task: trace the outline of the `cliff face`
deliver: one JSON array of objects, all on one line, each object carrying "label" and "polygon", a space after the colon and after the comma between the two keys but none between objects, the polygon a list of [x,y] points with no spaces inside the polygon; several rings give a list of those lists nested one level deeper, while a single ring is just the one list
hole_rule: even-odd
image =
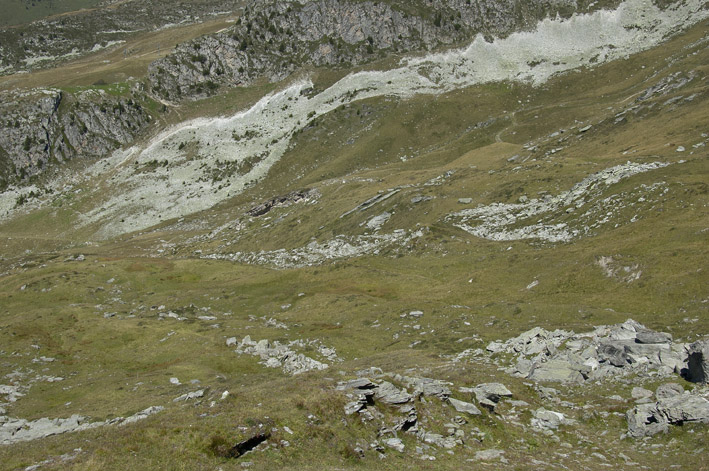
[{"label": "cliff face", "polygon": [[514,31],[527,28],[546,16],[564,15],[599,7],[599,2],[593,3],[570,0],[444,0],[401,2],[380,2],[345,0],[321,0],[314,2],[281,1],[275,2],[251,1],[236,24],[227,30],[180,45],[173,54],[155,62],[149,67],[149,78],[152,92],[164,99],[200,98],[212,94],[221,86],[246,85],[261,77],[277,82],[303,65],[357,65],[373,60],[387,53],[423,51],[465,42],[477,34],[504,36]]},{"label": "cliff face", "polygon": [[124,144],[132,142],[135,135],[149,123],[150,117],[140,104],[132,98],[112,95],[102,90],[89,90],[72,94],[53,89],[5,92],[0,95],[0,170],[0,189],[9,183],[39,174],[49,163],[66,161],[77,156],[90,157],[99,157]]}]

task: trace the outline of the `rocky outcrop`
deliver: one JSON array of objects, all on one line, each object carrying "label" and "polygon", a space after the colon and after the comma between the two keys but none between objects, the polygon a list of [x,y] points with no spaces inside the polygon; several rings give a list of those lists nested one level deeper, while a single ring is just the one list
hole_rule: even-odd
[{"label": "rocky outcrop", "polygon": [[75,415],[65,419],[59,418],[55,419],[43,418],[32,421],[0,415],[0,446],[13,443],[38,439],[54,435],[91,429],[106,425],[125,425],[137,422],[163,410],[163,406],[153,406],[128,417],[117,417],[106,421],[90,422],[86,417]]},{"label": "rocky outcrop", "polygon": [[687,423],[709,423],[709,400],[697,394],[686,391],[680,384],[670,383],[659,386],[655,394],[657,402],[647,402],[643,401],[627,411],[626,416],[628,424],[628,434],[635,438],[646,436],[668,431],[670,425],[681,425]]},{"label": "rocky outcrop", "polygon": [[[472,403],[450,397],[452,383],[430,378],[422,377],[403,376],[398,374],[385,374],[376,368],[371,368],[366,374],[373,373],[378,380],[363,377],[338,383],[336,389],[345,393],[350,400],[344,407],[345,416],[357,415],[363,423],[375,422],[381,424],[378,434],[383,444],[388,448],[403,452],[405,447],[397,434],[403,432],[415,437],[421,445],[415,449],[422,459],[431,459],[423,452],[431,446],[448,450],[464,444],[465,432],[459,427],[467,422],[466,417],[482,415],[481,411]],[[455,411],[464,415],[455,416],[452,422],[445,424],[447,435],[425,430],[423,426],[432,425],[430,406],[419,409],[419,403],[427,403],[435,398],[442,404],[451,406]],[[484,383],[471,388],[462,387],[458,390],[464,393],[474,392],[481,404],[485,405],[485,401],[495,404],[503,397],[511,397],[512,393],[501,383]],[[386,448],[380,447],[376,441],[371,447],[380,452],[381,459]],[[384,411],[394,415],[394,426],[389,428],[391,421],[387,420]],[[388,380],[383,380],[384,376],[394,382],[404,384],[401,388]],[[390,438],[383,438],[387,435],[394,435]]]},{"label": "rocky outcrop", "polygon": [[[529,199],[524,195],[518,203],[494,203],[471,209],[466,209],[447,215],[446,220],[464,231],[477,237],[497,241],[535,239],[552,243],[567,242],[584,235],[608,221],[607,214],[601,215],[596,203],[602,199],[610,186],[638,174],[666,167],[671,164],[665,162],[637,163],[627,162],[590,175],[569,189],[554,196],[548,194],[541,198]],[[575,211],[584,212],[572,226],[567,222],[562,222],[563,216]]]},{"label": "rocky outcrop", "polygon": [[[277,341],[271,342],[265,338],[257,342],[251,340],[250,336],[245,336],[234,351],[239,354],[247,354],[259,357],[263,365],[270,368],[280,368],[287,374],[296,375],[310,371],[327,369],[329,365],[298,352],[294,349],[301,349],[307,346],[314,347],[323,358],[329,361],[338,361],[339,359],[333,349],[324,346],[315,341],[296,340],[283,344]],[[234,345],[232,339],[227,339],[227,346]]]},{"label": "rocky outcrop", "polygon": [[319,190],[296,190],[284,195],[279,196],[259,204],[247,211],[247,216],[258,217],[264,215],[275,207],[287,207],[295,203],[302,202],[311,203],[317,201],[320,195]]},{"label": "rocky outcrop", "polygon": [[150,116],[134,95],[117,96],[100,89],[82,91],[71,94],[55,89],[35,89],[27,91],[1,92],[0,97],[0,185],[0,190],[10,183],[28,178],[41,172],[53,163],[60,163],[79,156],[90,158],[100,157],[122,145],[131,143],[135,137],[150,121]]},{"label": "rocky outcrop", "polygon": [[630,374],[646,374],[650,372],[661,375],[684,374],[687,368],[687,344],[673,342],[671,334],[653,331],[631,319],[621,324],[597,327],[593,332],[578,334],[562,330],[550,331],[537,327],[505,342],[491,342],[486,349],[491,353],[504,352],[516,354],[513,366],[507,369],[509,373],[538,381],[550,381],[581,384],[590,379],[613,378]]},{"label": "rocky outcrop", "polygon": [[277,82],[304,65],[318,66],[357,65],[379,58],[380,54],[425,51],[461,43],[480,33],[487,35],[503,36],[517,30],[528,28],[546,16],[567,15],[576,10],[578,3],[568,0],[553,1],[547,0],[523,1],[519,0],[449,0],[423,1],[357,2],[350,0],[322,0],[314,2],[282,1],[258,1],[251,0],[237,23],[227,30],[180,45],[174,53],[151,64],[149,71],[153,93],[165,99],[174,100],[203,97],[213,93],[221,86],[248,85],[261,78]]}]

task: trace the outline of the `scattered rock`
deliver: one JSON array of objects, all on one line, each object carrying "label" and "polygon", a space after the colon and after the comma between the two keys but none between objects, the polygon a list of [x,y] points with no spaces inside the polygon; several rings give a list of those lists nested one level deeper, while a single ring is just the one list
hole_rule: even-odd
[{"label": "scattered rock", "polygon": [[396,438],[389,438],[385,440],[384,439],[384,444],[390,448],[391,448],[401,453],[403,453],[404,452],[405,446],[401,440],[402,439]]},{"label": "scattered rock", "polygon": [[491,461],[501,459],[503,459],[504,451],[497,449],[489,449],[485,450],[479,451],[475,453],[475,461]]},{"label": "scattered rock", "polygon": [[447,384],[442,381],[429,378],[404,378],[407,384],[414,389],[413,396],[421,396],[436,397],[444,402],[450,396],[451,392]]},{"label": "scattered rock", "polygon": [[548,430],[555,430],[561,425],[571,425],[576,422],[572,419],[567,418],[564,414],[557,412],[548,410],[542,407],[532,412],[534,417],[531,421],[531,425],[536,428]]},{"label": "scattered rock", "polygon": [[287,345],[276,341],[272,343],[265,338],[255,343],[249,336],[245,336],[235,351],[240,354],[248,354],[261,357],[261,363],[270,368],[281,368],[285,373],[295,375],[314,370],[322,370],[328,368],[329,365],[320,361],[316,360],[294,350],[296,348],[304,348],[307,346],[316,347],[321,355],[331,361],[335,361],[339,360],[334,349],[324,347],[316,341],[309,341],[297,340],[289,342]]},{"label": "scattered rock", "polygon": [[205,392],[204,390],[197,390],[199,391],[195,391],[181,395],[174,399],[173,398],[173,402],[180,402],[203,397]]},{"label": "scattered rock", "polygon": [[419,195],[411,198],[411,203],[413,204],[417,204],[421,202],[429,201],[433,199],[431,196],[423,196]]},{"label": "scattered rock", "polygon": [[366,224],[367,228],[371,230],[378,230],[391,218],[392,214],[388,212],[385,212],[376,216],[375,216],[369,220]]},{"label": "scattered rock", "polygon": [[303,190],[293,191],[287,194],[273,198],[254,207],[247,211],[247,216],[258,217],[264,215],[275,207],[287,207],[295,203],[302,202],[310,202],[317,201],[321,194],[316,190],[305,189],[307,190]]},{"label": "scattered rock", "polygon": [[494,412],[495,407],[502,397],[512,397],[512,393],[501,383],[484,383],[472,388],[472,391],[480,405]]}]

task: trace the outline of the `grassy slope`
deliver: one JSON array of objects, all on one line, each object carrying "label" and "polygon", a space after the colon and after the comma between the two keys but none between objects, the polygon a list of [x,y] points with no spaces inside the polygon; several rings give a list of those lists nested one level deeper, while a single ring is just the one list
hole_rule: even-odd
[{"label": "grassy slope", "polygon": [[100,3],[100,0],[63,0],[59,1],[45,0],[4,0],[3,5],[3,15],[0,21],[0,26],[20,25],[51,16],[68,12],[94,7]]},{"label": "grassy slope", "polygon": [[[510,469],[525,469],[531,458],[557,463],[559,444],[543,435],[526,433],[491,414],[472,419],[466,429],[476,426],[488,434],[481,447],[473,441],[452,455],[441,452],[435,462],[422,462],[412,453],[392,453],[382,462],[371,451],[362,462],[352,458],[351,447],[374,440],[377,430],[341,413],[345,397],[331,389],[335,379],[371,365],[402,374],[407,368],[463,386],[499,379],[535,408],[544,404],[530,387],[484,363],[449,366],[441,357],[534,327],[579,329],[632,318],[684,339],[709,331],[706,285],[707,169],[705,148],[692,149],[709,121],[705,81],[700,79],[675,94],[699,96],[683,106],[631,117],[625,125],[611,125],[613,114],[634,95],[672,73],[694,69],[706,77],[707,49],[682,49],[705,35],[706,23],[661,47],[621,62],[558,77],[539,89],[505,84],[475,87],[438,98],[418,97],[408,102],[374,100],[335,112],[298,137],[296,144],[260,186],[224,205],[186,219],[217,225],[241,217],[249,230],[196,244],[188,238],[209,231],[177,232],[164,229],[97,245],[72,244],[84,236],[71,231],[73,212],[41,211],[1,226],[4,275],[0,284],[0,376],[19,369],[66,378],[58,383],[38,382],[8,412],[22,418],[65,417],[77,412],[98,419],[130,414],[152,405],[165,405],[169,410],[136,425],[66,435],[0,449],[0,462],[14,470],[80,447],[84,450],[73,463],[47,465],[45,469],[240,469],[240,462],[213,457],[207,449],[214,436],[236,441],[247,427],[270,418],[290,447],[248,455],[256,468],[313,469],[332,468],[399,469],[403,466],[430,469],[461,468],[480,448],[505,447]],[[625,210],[593,235],[569,244],[501,243],[479,240],[441,222],[443,216],[460,208],[458,197],[473,197],[473,203],[514,202],[521,195],[564,191],[590,173],[627,161],[688,161],[631,178],[614,187],[615,192],[665,180],[671,191],[653,207],[644,206],[636,223],[627,222],[633,214]],[[628,398],[631,385],[602,385],[564,392],[567,401],[596,404],[591,415],[559,408],[580,420],[579,426],[557,434],[574,448],[563,461],[573,469],[602,469],[606,464],[589,455],[600,450],[614,466],[623,466],[619,451],[651,469],[696,465],[695,451],[707,442],[706,429],[679,429],[644,444],[615,439],[626,427],[623,418],[599,412],[624,412],[630,405],[610,403],[605,397],[616,393]],[[384,210],[396,212],[383,231],[426,225],[432,229],[410,249],[286,272],[193,258],[194,249],[209,251],[233,240],[235,250],[293,248],[342,233],[361,234],[360,223]],[[346,360],[323,372],[289,378],[223,346],[226,337],[248,335],[255,339],[320,339]],[[509,163],[506,159],[523,151],[520,145],[576,123],[595,123],[591,131],[546,162]],[[276,209],[265,219],[247,222],[242,213],[264,199],[303,187],[318,187],[324,196],[317,205]],[[457,172],[442,186],[409,188],[368,212],[341,219],[340,215],[385,188],[422,183],[451,169]],[[605,277],[595,260],[607,255],[644,270],[639,282],[629,283]],[[207,401],[175,406],[171,399],[197,386],[172,386],[168,380],[173,376],[209,387]],[[453,411],[433,402],[425,406],[436,418],[426,428],[441,432]],[[160,320],[153,305],[184,313],[188,321]],[[398,315],[415,308],[425,311],[417,331]],[[157,255],[161,239],[176,243],[177,256]],[[267,327],[261,316],[287,323],[289,330]],[[408,200],[418,193],[436,198],[413,206]],[[44,366],[30,361],[40,354],[58,359]],[[218,321],[195,320],[205,306]],[[64,261],[68,255],[86,253],[85,262]],[[228,400],[209,406],[226,389],[232,392]],[[497,121],[482,129],[467,129],[492,117]],[[646,446],[670,444],[655,456]],[[410,437],[403,436],[409,451],[417,445]],[[413,153],[418,157],[403,163],[398,157]],[[540,284],[530,291],[525,287],[536,278]],[[675,153],[676,145],[685,145],[687,153]],[[320,420],[308,426],[310,413]]]}]

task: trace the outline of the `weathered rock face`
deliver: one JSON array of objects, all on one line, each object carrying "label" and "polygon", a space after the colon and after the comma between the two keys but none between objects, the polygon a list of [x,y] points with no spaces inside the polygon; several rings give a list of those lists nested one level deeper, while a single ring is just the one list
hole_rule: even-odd
[{"label": "weathered rock face", "polygon": [[476,34],[503,35],[529,27],[546,16],[567,15],[576,10],[578,3],[568,0],[551,1],[545,0],[524,1],[518,0],[447,0],[403,2],[358,2],[347,0],[322,0],[315,2],[281,1],[252,1],[246,7],[243,15],[231,29],[178,46],[173,54],[151,64],[149,71],[152,91],[163,98],[173,100],[204,97],[211,94],[221,85],[245,85],[264,77],[271,81],[281,80],[299,67],[305,65],[357,65],[376,59],[381,52],[396,53],[428,50],[469,40]]},{"label": "weathered rock face", "polygon": [[0,190],[13,181],[38,174],[52,162],[62,162],[79,156],[88,157],[99,157],[120,146],[132,142],[134,138],[150,121],[150,117],[138,102],[131,97],[115,96],[100,90],[91,90],[70,94],[54,89],[35,89],[27,91],[3,92],[0,97]]},{"label": "weathered rock face", "polygon": [[709,423],[709,401],[703,397],[684,391],[680,384],[670,383],[658,387],[656,394],[657,402],[642,403],[627,411],[626,416],[628,424],[628,434],[633,437],[638,438],[645,436],[667,431],[670,425],[680,425],[693,422],[704,423]]},{"label": "weathered rock face", "polygon": [[[97,50],[117,45],[136,32],[151,31],[167,25],[196,23],[207,17],[235,10],[240,2],[236,0],[201,0],[197,2],[186,2],[178,0],[164,0],[159,2],[120,2],[108,8],[90,9],[36,21],[26,25],[0,28],[0,75],[48,67]],[[144,51],[129,50],[127,54],[133,54]],[[155,49],[160,48],[161,44],[154,44]]]},{"label": "weathered rock face", "polygon": [[0,446],[18,442],[29,441],[55,435],[72,432],[86,430],[106,425],[115,425],[122,426],[137,422],[163,410],[163,406],[153,406],[128,417],[117,417],[106,421],[90,422],[87,418],[75,414],[67,418],[42,418],[32,421],[0,415]]}]

